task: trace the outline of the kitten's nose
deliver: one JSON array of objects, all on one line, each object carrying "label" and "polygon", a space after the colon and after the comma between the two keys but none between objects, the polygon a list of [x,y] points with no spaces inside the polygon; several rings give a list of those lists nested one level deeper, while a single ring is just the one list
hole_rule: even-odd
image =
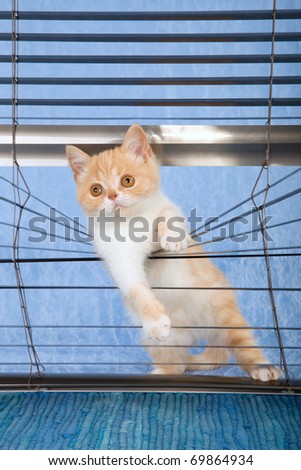
[{"label": "kitten's nose", "polygon": [[112,200],[116,199],[118,195],[117,195],[116,191],[112,191],[108,193],[108,198]]}]

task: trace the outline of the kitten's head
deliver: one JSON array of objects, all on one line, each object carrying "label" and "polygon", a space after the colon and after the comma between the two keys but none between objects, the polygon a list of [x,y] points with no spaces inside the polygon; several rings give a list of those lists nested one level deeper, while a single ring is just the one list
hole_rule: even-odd
[{"label": "kitten's head", "polygon": [[66,151],[69,163],[75,178],[78,199],[87,215],[96,216],[103,210],[110,216],[119,208],[121,215],[126,215],[129,211],[133,211],[159,189],[159,169],[145,133],[138,124],[134,124],[129,129],[121,146],[98,154],[91,157],[75,146],[67,146]]}]

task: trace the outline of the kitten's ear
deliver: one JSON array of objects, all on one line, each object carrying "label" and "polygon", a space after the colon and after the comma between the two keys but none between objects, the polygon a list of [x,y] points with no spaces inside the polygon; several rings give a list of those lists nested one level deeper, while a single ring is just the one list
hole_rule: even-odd
[{"label": "kitten's ear", "polygon": [[146,159],[152,156],[152,150],[149,143],[148,139],[141,126],[137,124],[133,124],[128,130],[126,135],[124,139],[123,146],[127,152],[135,157],[142,157]]},{"label": "kitten's ear", "polygon": [[91,158],[91,157],[84,152],[78,148],[74,146],[68,145],[66,148],[66,153],[68,160],[70,166],[73,172],[76,182],[78,178],[82,176],[88,172],[89,165]]}]

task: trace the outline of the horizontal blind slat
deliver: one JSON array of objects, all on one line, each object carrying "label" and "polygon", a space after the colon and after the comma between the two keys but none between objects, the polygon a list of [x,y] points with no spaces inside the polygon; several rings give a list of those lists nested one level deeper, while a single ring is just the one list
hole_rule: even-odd
[{"label": "horizontal blind slat", "polygon": [[[84,11],[46,11],[42,12],[36,11],[22,11],[18,12],[18,16],[19,20],[76,21],[210,21],[253,20],[272,20],[272,10],[248,10],[236,11],[230,10],[228,11],[136,11],[130,12],[126,11],[122,12]],[[301,19],[301,9],[284,9],[282,10],[277,10],[277,19]],[[11,19],[11,11],[0,11],[0,19]]]},{"label": "horizontal blind slat", "polygon": [[[162,34],[158,33],[152,34],[134,34],[130,33],[122,34],[105,34],[51,33],[20,33],[17,36],[19,42],[102,42],[108,43],[123,42],[132,42],[151,43],[156,42],[163,43],[186,42],[190,43],[197,42],[205,43],[210,42],[248,42],[271,42],[271,33],[257,33],[203,33],[199,34],[193,33],[174,33]],[[301,41],[301,32],[285,32],[275,34],[275,41],[286,41]],[[0,33],[0,41],[11,41],[11,33]]]},{"label": "horizontal blind slat", "polygon": [[[270,55],[83,55],[31,55],[18,55],[17,58],[18,63],[61,63],[65,64],[70,63],[74,64],[79,63],[83,64],[88,63],[95,64],[99,63],[118,64],[177,64],[193,63],[228,64],[233,63],[237,64],[242,63],[270,63]],[[275,63],[297,63],[301,62],[301,54],[275,54]],[[0,62],[5,63],[11,63],[11,55],[0,55]]]},{"label": "horizontal blind slat", "polygon": [[[201,77],[197,78],[191,77],[128,77],[121,78],[109,77],[90,78],[86,77],[18,77],[18,85],[123,85],[198,85],[262,85],[269,84],[270,80],[269,76],[263,77]],[[274,84],[301,84],[301,76],[280,76],[274,78]],[[0,84],[11,84],[11,77],[0,77]]]},{"label": "horizontal blind slat", "polygon": [[[109,107],[114,106],[142,106],[146,107],[169,106],[238,106],[268,106],[268,98],[252,98],[248,99],[240,98],[226,98],[224,99],[18,99],[16,103],[20,106],[94,106],[92,107],[107,106]],[[273,106],[301,106],[301,98],[298,97],[294,98],[277,98],[273,99]],[[11,99],[0,99],[0,105],[11,105]]]}]

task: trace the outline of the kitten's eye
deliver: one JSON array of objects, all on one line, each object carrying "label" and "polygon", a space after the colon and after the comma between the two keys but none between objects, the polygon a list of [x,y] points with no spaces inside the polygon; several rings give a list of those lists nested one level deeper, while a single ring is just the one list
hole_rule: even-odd
[{"label": "kitten's eye", "polygon": [[124,176],[121,180],[121,184],[125,187],[132,187],[134,185],[135,181],[135,179],[131,176],[128,175]]},{"label": "kitten's eye", "polygon": [[101,195],[102,193],[102,186],[99,184],[95,184],[91,186],[90,191],[91,195],[95,197],[97,197]]}]

